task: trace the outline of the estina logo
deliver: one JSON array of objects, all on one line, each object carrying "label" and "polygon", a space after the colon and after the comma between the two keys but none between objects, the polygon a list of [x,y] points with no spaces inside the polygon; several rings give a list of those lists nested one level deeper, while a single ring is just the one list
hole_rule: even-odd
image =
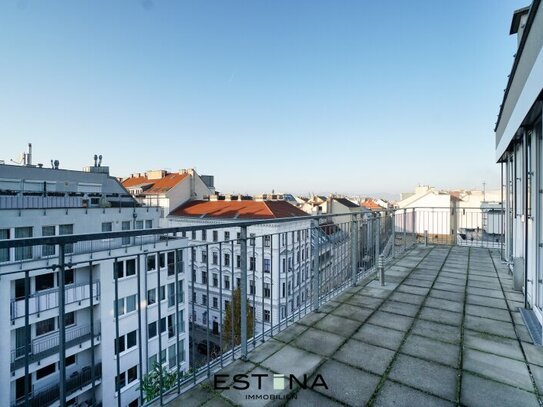
[{"label": "estina logo", "polygon": [[[214,390],[227,390],[229,389],[258,391],[270,389],[281,391],[287,389],[291,390],[298,386],[302,389],[314,389],[320,387],[328,390],[328,386],[324,378],[321,374],[317,374],[314,378],[310,379],[305,373],[302,378],[292,374],[277,374],[254,373],[250,374],[236,374],[232,376],[227,374],[214,374]],[[279,400],[296,399],[296,395],[267,394],[255,393],[245,395],[245,399]],[[271,379],[271,386],[268,384]]]}]

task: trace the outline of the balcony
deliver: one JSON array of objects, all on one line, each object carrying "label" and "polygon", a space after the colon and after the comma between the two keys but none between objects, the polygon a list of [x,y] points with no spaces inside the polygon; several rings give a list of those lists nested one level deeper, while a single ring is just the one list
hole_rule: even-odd
[{"label": "balcony", "polygon": [[[28,299],[29,303],[28,315],[34,315],[58,307],[58,288],[54,288],[42,291],[38,291],[30,295]],[[65,289],[65,301],[66,305],[82,302],[89,299],[91,294],[90,285],[86,283],[75,284],[67,285]],[[13,299],[11,302],[11,318],[12,324],[17,318],[25,317],[25,301],[22,297],[21,299]],[[99,301],[100,291],[100,282],[98,281],[93,283],[92,288],[92,294],[95,301]]]},{"label": "balcony", "polygon": [[[59,352],[59,333],[57,332],[33,340],[30,345],[30,351],[28,355],[28,363],[32,363]],[[91,329],[90,325],[85,325],[83,326],[76,326],[71,328],[67,328],[65,337],[66,345],[66,349],[79,345],[91,338]],[[11,355],[11,369],[14,370],[24,366],[25,362],[25,346],[21,346],[12,350]],[[100,334],[98,331],[94,337],[99,338]]]},{"label": "balcony", "polygon": [[[85,388],[91,385],[94,377],[95,384],[101,380],[102,365],[99,362],[95,367],[93,373],[90,366],[86,366],[80,371],[73,372],[71,376],[66,379],[66,392],[68,396],[73,394],[79,391],[83,392]],[[53,384],[53,385],[33,391],[28,395],[28,407],[40,407],[52,404],[59,400],[60,392],[59,384]],[[26,405],[24,396],[16,401],[12,403],[12,407],[18,407]]]},{"label": "balcony", "polygon": [[[385,273],[386,286],[382,286],[375,280],[366,285],[352,287],[322,306],[319,311],[308,314],[248,353],[246,360],[238,360],[210,375],[209,379],[172,402],[170,406],[181,406],[193,402],[221,405],[262,405],[284,403],[291,405],[377,405],[509,405],[538,406],[541,401],[540,394],[543,389],[543,350],[534,346],[518,310],[522,305],[522,295],[512,289],[512,278],[506,266],[501,264],[499,251],[483,248],[452,246],[429,246],[419,245],[389,265]],[[232,378],[236,374],[248,374],[249,390],[235,390]],[[276,374],[288,376],[279,386],[273,378]],[[213,389],[215,377],[219,377],[219,386],[226,389]],[[318,385],[318,374],[325,381],[327,388]],[[292,380],[292,389],[288,378],[292,373],[301,383]],[[255,374],[263,375],[260,388]],[[307,386],[302,385],[305,374]]]}]

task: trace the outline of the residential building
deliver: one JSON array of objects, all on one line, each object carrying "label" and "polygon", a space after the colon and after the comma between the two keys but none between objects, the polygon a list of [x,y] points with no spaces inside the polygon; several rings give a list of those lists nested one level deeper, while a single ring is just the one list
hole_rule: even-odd
[{"label": "residential building", "polygon": [[[207,175],[200,175],[193,169],[183,169],[178,172],[169,172],[165,170],[154,170],[143,173],[135,173],[126,178],[122,179],[123,186],[134,196],[136,200],[142,204],[150,206],[156,206],[161,207],[163,212],[162,217],[165,218],[174,209],[191,200],[201,200],[205,196],[215,193],[214,182],[214,177]],[[162,221],[162,225],[165,226],[167,222]]]},{"label": "residential building", "polygon": [[249,226],[247,233],[248,240],[248,290],[249,302],[254,311],[257,332],[267,328],[304,307],[310,300],[310,266],[312,250],[312,221],[303,219],[307,214],[284,200],[256,200],[240,196],[229,196],[212,195],[209,200],[198,200],[189,202],[176,209],[169,216],[172,226],[198,226],[217,225],[217,230],[197,231],[187,235],[193,248],[193,254],[190,260],[192,269],[191,284],[194,288],[191,306],[195,310],[190,320],[201,326],[207,326],[216,335],[221,329],[221,316],[231,299],[233,290],[239,287],[241,275],[241,261],[240,228],[227,226],[245,220],[257,220],[295,218],[289,222]]},{"label": "residential building", "polygon": [[517,36],[518,47],[500,108],[495,130],[495,150],[497,163],[501,163],[505,189],[505,206],[506,210],[505,225],[505,259],[512,264],[518,288],[523,290],[526,308],[531,308],[539,323],[543,322],[543,152],[542,129],[543,73],[543,8],[540,0],[534,0],[530,6],[515,11],[509,34]]},{"label": "residential building", "polygon": [[[0,250],[0,330],[5,333],[0,336],[0,348],[7,350],[0,353],[0,406],[19,406],[28,397],[29,405],[45,406],[58,404],[60,369],[60,327],[63,318],[65,329],[65,368],[67,403],[75,405],[113,405],[134,406],[139,404],[139,381],[160,353],[168,368],[178,368],[181,373],[188,370],[188,315],[186,308],[187,279],[181,269],[173,272],[179,263],[178,250],[187,246],[186,239],[179,238],[162,241],[154,235],[130,237],[110,238],[70,243],[64,246],[66,268],[64,272],[65,315],[61,317],[59,309],[61,279],[59,246],[50,245],[30,246]],[[117,180],[108,174],[108,169],[95,162],[94,166],[78,171],[31,166],[0,165],[0,239],[12,239],[151,229],[159,226],[160,208],[140,205]],[[159,333],[152,335],[150,330],[139,328],[159,323]],[[160,319],[156,305],[163,301]],[[177,293],[177,302],[166,294]],[[163,344],[159,350],[159,334]]]}]

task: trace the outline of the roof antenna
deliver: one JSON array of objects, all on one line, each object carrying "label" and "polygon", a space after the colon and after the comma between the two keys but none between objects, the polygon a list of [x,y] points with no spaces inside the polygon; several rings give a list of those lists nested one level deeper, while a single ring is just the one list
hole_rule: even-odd
[{"label": "roof antenna", "polygon": [[100,167],[102,162],[102,155],[100,154],[98,158],[99,158],[98,165],[98,167]]},{"label": "roof antenna", "polygon": [[96,168],[97,164],[98,157],[95,153],[94,155],[94,165]]}]

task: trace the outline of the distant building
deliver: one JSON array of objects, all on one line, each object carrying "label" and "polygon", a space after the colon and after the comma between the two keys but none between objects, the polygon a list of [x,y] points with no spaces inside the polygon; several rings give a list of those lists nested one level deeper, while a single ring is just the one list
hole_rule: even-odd
[{"label": "distant building", "polygon": [[[140,372],[146,373],[161,353],[168,368],[179,364],[181,372],[188,370],[188,316],[183,299],[177,309],[169,298],[163,297],[162,321],[158,321],[157,306],[160,297],[157,293],[175,292],[175,280],[169,271],[175,262],[176,250],[187,246],[187,239],[172,239],[167,242],[158,241],[152,236],[142,237],[129,237],[71,244],[66,246],[65,297],[65,316],[59,315],[59,272],[54,266],[59,264],[58,248],[50,245],[5,249],[0,249],[0,331],[0,346],[4,351],[0,353],[0,406],[20,406],[25,400],[25,361],[28,356],[29,405],[58,405],[59,391],[59,322],[63,317],[66,325],[66,376],[67,404],[72,405],[116,405],[120,396],[122,406],[138,404]],[[96,164],[82,171],[26,166],[0,165],[0,239],[7,239],[122,231],[158,227],[160,213],[156,207],[142,207],[105,168]],[[148,324],[159,324],[165,329],[151,336],[147,327],[140,327],[140,312]],[[180,294],[187,292],[187,278],[181,273],[177,289]],[[139,281],[145,299],[146,293],[155,301],[137,301]],[[118,273],[118,302],[115,307],[114,273]],[[30,293],[25,291],[25,270],[29,270]],[[115,366],[116,357],[120,358],[121,369],[118,376]],[[162,353],[158,348],[158,335],[163,336]],[[116,340],[116,319],[119,323],[119,339]],[[161,286],[157,287],[157,272],[161,275]],[[27,311],[30,326],[24,324]],[[25,311],[25,296],[29,302]],[[179,354],[175,346],[181,344]],[[178,326],[180,335],[173,329]],[[116,356],[115,342],[119,351]]]},{"label": "distant building", "polygon": [[[214,180],[213,176],[200,175],[193,169],[184,169],[177,172],[169,172],[165,170],[158,170],[148,171],[144,173],[134,173],[129,177],[122,179],[122,185],[142,204],[150,206],[158,206],[162,208],[163,212],[163,217],[166,217],[171,211],[189,201],[201,199],[205,196],[215,193]],[[167,225],[163,222],[163,226]]]},{"label": "distant building", "polygon": [[515,264],[514,271],[515,276],[521,276],[519,283],[524,292],[527,307],[532,309],[541,324],[543,321],[543,193],[543,152],[542,131],[543,59],[543,8],[540,0],[533,0],[531,5],[515,11],[511,23],[510,34],[517,36],[518,47],[505,90],[495,129],[495,150],[497,162],[502,164],[505,189],[505,256],[508,261]]}]

